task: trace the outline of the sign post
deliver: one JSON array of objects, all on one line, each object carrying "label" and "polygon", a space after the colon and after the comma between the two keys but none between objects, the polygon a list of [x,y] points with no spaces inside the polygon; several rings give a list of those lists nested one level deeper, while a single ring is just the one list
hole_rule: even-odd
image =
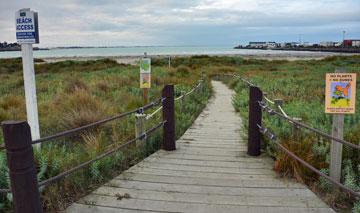
[{"label": "sign post", "polygon": [[[355,113],[356,87],[356,73],[343,73],[339,70],[336,70],[335,73],[330,73],[326,74],[326,84],[325,107],[325,112],[328,113],[333,114],[332,132],[332,136],[343,140],[344,114],[351,114]],[[331,148],[330,152],[331,156],[330,163],[330,176],[335,180],[340,181],[341,175],[342,154],[343,146],[342,144],[336,141],[332,140],[331,143]]]},{"label": "sign post", "polygon": [[[23,69],[24,83],[26,103],[27,119],[30,126],[31,131],[32,141],[40,138],[39,122],[38,115],[37,99],[36,94],[35,75],[34,68],[33,49],[32,44],[39,43],[38,18],[36,12],[30,10],[29,8],[18,10],[15,15],[16,27],[16,34],[17,42],[21,44],[22,58]],[[40,143],[35,146],[40,150]]]},{"label": "sign post", "polygon": [[144,102],[146,105],[148,102],[148,90],[151,86],[151,59],[147,57],[147,55],[148,54],[144,53],[144,57],[140,60],[140,88],[143,88],[143,92]]}]

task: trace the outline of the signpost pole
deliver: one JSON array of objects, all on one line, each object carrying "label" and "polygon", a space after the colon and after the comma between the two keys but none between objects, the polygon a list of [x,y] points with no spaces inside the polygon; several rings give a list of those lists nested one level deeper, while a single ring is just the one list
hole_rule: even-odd
[{"label": "signpost pole", "polygon": [[[342,153],[343,148],[343,144],[339,143],[336,141],[332,140],[331,142],[330,153],[330,177],[334,179],[335,180],[340,182],[341,176]],[[341,139],[343,139],[343,134],[344,118],[344,114],[335,114],[333,115],[332,128],[332,136]],[[336,69],[334,73],[339,73],[343,72],[343,70]]]},{"label": "signpost pole", "polygon": [[[332,140],[331,142],[330,155],[331,155],[330,160],[330,177],[337,181],[340,181],[341,176],[341,172],[342,156],[343,144],[339,143],[336,141]],[[344,118],[344,114],[335,114],[334,116],[333,114],[332,132],[332,136],[341,139],[343,139],[343,134]]]},{"label": "signpost pole", "polygon": [[[27,119],[30,126],[32,140],[36,140],[40,138],[37,99],[36,95],[35,74],[34,67],[33,48],[32,44],[39,43],[38,18],[37,12],[31,11],[30,8],[25,8],[20,10],[15,13],[16,34],[17,42],[21,45],[22,59],[23,71],[26,105]],[[40,149],[40,144],[37,144],[35,148]]]},{"label": "signpost pole", "polygon": [[148,102],[148,88],[143,88],[143,94],[144,104],[147,104]]},{"label": "signpost pole", "polygon": [[[23,69],[24,83],[26,103],[27,119],[30,126],[31,131],[32,141],[40,138],[39,122],[38,115],[38,111],[36,91],[35,76],[34,68],[33,49],[32,44],[21,44]],[[40,149],[40,144],[37,144],[35,148]]]}]

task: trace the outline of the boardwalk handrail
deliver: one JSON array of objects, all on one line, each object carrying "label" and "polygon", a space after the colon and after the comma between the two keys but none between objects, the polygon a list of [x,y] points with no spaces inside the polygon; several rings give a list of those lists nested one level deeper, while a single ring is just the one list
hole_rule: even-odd
[{"label": "boardwalk handrail", "polygon": [[301,163],[301,164],[317,174],[325,178],[337,186],[345,191],[346,191],[357,197],[360,197],[360,193],[355,191],[339,182],[327,175],[323,173],[302,159],[296,155],[280,143],[277,141],[277,137],[272,133],[272,131],[262,126],[258,125],[259,128],[261,133],[266,136],[271,140],[283,151],[297,161]]},{"label": "boardwalk handrail", "polygon": [[140,113],[144,112],[144,111],[160,104],[166,99],[162,98],[161,98],[148,104],[142,107],[137,108],[133,110],[120,114],[107,118],[103,119],[99,121],[88,124],[83,126],[68,130],[49,136],[36,140],[32,141],[32,144],[34,144],[46,142],[51,141],[51,140],[71,135],[90,128],[96,127],[105,123],[115,120],[120,119],[137,112]]},{"label": "boardwalk handrail", "polygon": [[39,187],[48,185],[52,182],[56,181],[65,177],[85,167],[94,162],[113,154],[118,151],[126,147],[140,139],[140,140],[144,139],[150,135],[165,124],[167,122],[166,120],[161,122],[155,126],[146,131],[145,133],[140,136],[136,137],[117,147],[113,149],[103,153],[94,158],[78,165],[59,174],[46,180],[42,181],[39,183]]},{"label": "boardwalk handrail", "polygon": [[356,149],[360,150],[360,146],[344,140],[339,138],[337,138],[322,131],[318,129],[312,127],[308,125],[301,122],[297,121],[290,117],[276,111],[267,105],[263,102],[259,102],[259,104],[264,110],[266,112],[270,115],[275,115],[281,118],[286,120],[288,122],[294,124],[299,127],[309,130],[322,136],[328,139],[333,140],[337,142],[351,147]]},{"label": "boardwalk handrail", "polygon": [[[156,125],[148,130],[143,134],[130,140],[123,144],[113,149],[107,151],[99,155],[93,159],[87,161],[80,164],[79,165],[65,171],[53,177],[47,179],[43,181],[39,182],[38,187],[45,186],[49,185],[52,182],[56,181],[69,175],[83,168],[96,161],[115,153],[116,152],[128,146],[136,141],[140,139],[141,140],[146,138],[158,129],[164,125],[167,121],[165,120]],[[11,191],[10,187],[9,189],[0,189],[0,193],[7,193],[11,192]]]},{"label": "boardwalk handrail", "polygon": [[[37,140],[32,141],[29,124],[25,121],[6,121],[1,123],[3,131],[4,138],[11,185],[11,189],[0,189],[0,193],[7,193],[11,192],[13,197],[15,212],[42,212],[39,191],[39,186],[46,186],[55,181],[65,177],[85,167],[94,162],[112,154],[121,149],[139,140],[143,141],[156,130],[163,126],[163,137],[162,148],[168,151],[176,150],[175,139],[175,121],[174,98],[174,85],[166,85],[163,89],[161,98],[146,105],[124,113],[120,114],[83,126],[62,132]],[[97,156],[93,159],[89,160],[44,181],[38,183],[34,159],[33,144],[41,143],[51,141],[58,138],[75,134],[86,129],[92,128],[114,120],[123,118],[134,113],[144,113],[144,111],[161,104],[162,104],[163,118],[160,123],[125,143],[115,148],[109,150]],[[30,197],[29,199],[23,199]]]},{"label": "boardwalk handrail", "polygon": [[[300,128],[306,129],[324,137],[356,149],[360,150],[360,146],[341,139],[328,134],[321,130],[312,127],[296,120],[287,115],[287,114],[280,105],[276,104],[276,101],[273,101],[263,95],[263,93],[260,88],[256,86],[249,81],[244,79],[240,76],[233,74],[225,74],[228,76],[238,77],[250,87],[249,108],[249,121],[248,154],[251,155],[256,156],[260,155],[260,139],[258,133],[266,136],[276,144],[283,151],[288,155],[294,159],[299,162],[304,166],[314,172],[318,175],[323,177],[341,189],[347,192],[356,197],[360,197],[360,192],[355,191],[336,180],[325,174],[299,157],[277,141],[277,137],[272,131],[267,128],[263,127],[261,123],[262,111],[264,111],[270,115],[279,117],[296,126]],[[280,111],[280,113],[267,105],[266,102],[277,105]],[[253,129],[254,126],[256,126],[257,130]],[[251,118],[254,120],[256,121],[252,121]]]},{"label": "boardwalk handrail", "polygon": [[[279,105],[277,107],[279,108],[280,112],[278,112],[274,109],[270,107],[263,101],[259,101],[258,103],[264,110],[266,112],[270,115],[275,115],[281,118],[286,120],[288,122],[297,126],[311,131],[317,134],[326,138],[351,147],[360,150],[360,146],[344,140],[339,138],[337,138],[323,131],[310,126],[310,125],[305,124],[296,120],[287,114],[283,108]],[[263,95],[264,99],[268,102],[275,105],[275,101],[271,100],[267,97]],[[240,76],[233,74],[225,74],[223,75],[228,76],[237,77],[243,80],[243,79],[245,79]],[[250,83],[250,84],[254,86],[254,84]],[[246,81],[245,83],[249,82],[250,81]]]},{"label": "boardwalk handrail", "polygon": [[[190,95],[199,87],[203,84],[203,79],[202,79],[197,83],[199,84],[197,84],[189,90],[190,91],[186,93],[179,96],[174,99],[174,101],[176,101],[180,100],[185,97]],[[162,107],[161,105],[160,107],[159,107],[151,113],[152,114],[147,115],[145,119],[147,120],[151,119],[154,115],[161,111]]]}]

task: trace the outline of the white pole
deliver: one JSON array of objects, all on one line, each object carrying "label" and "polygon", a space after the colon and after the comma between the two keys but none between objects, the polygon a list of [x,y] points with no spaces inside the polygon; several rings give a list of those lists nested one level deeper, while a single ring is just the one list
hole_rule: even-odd
[{"label": "white pole", "polygon": [[[34,70],[33,49],[32,44],[21,44],[23,69],[24,83],[26,103],[27,119],[31,129],[32,141],[40,138],[39,122],[38,115],[37,99],[36,94],[35,74]],[[40,149],[40,144],[37,144],[35,148]]]}]

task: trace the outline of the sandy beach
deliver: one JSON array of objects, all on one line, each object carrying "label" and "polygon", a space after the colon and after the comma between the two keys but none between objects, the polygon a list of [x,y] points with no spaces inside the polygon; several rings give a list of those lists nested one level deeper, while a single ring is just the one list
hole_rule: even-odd
[{"label": "sandy beach", "polygon": [[[280,52],[277,54],[271,53],[273,54],[206,54],[212,56],[222,56],[237,57],[241,57],[247,59],[253,59],[274,60],[287,60],[291,61],[298,60],[319,60],[331,56],[343,56],[356,55],[360,55],[360,54],[348,53],[342,53],[320,52],[303,52],[295,51],[290,53],[288,52]],[[141,57],[144,57],[141,55],[136,56],[85,56],[63,57],[46,57],[42,58],[45,62],[49,63],[70,60],[82,61],[103,59],[105,58],[112,59],[116,61],[121,64],[136,64]],[[171,58],[182,57],[189,57],[197,54],[190,55],[192,54],[180,54],[182,55],[176,54],[178,55],[170,55]],[[169,55],[147,55],[154,58],[165,58],[169,57]]]}]

